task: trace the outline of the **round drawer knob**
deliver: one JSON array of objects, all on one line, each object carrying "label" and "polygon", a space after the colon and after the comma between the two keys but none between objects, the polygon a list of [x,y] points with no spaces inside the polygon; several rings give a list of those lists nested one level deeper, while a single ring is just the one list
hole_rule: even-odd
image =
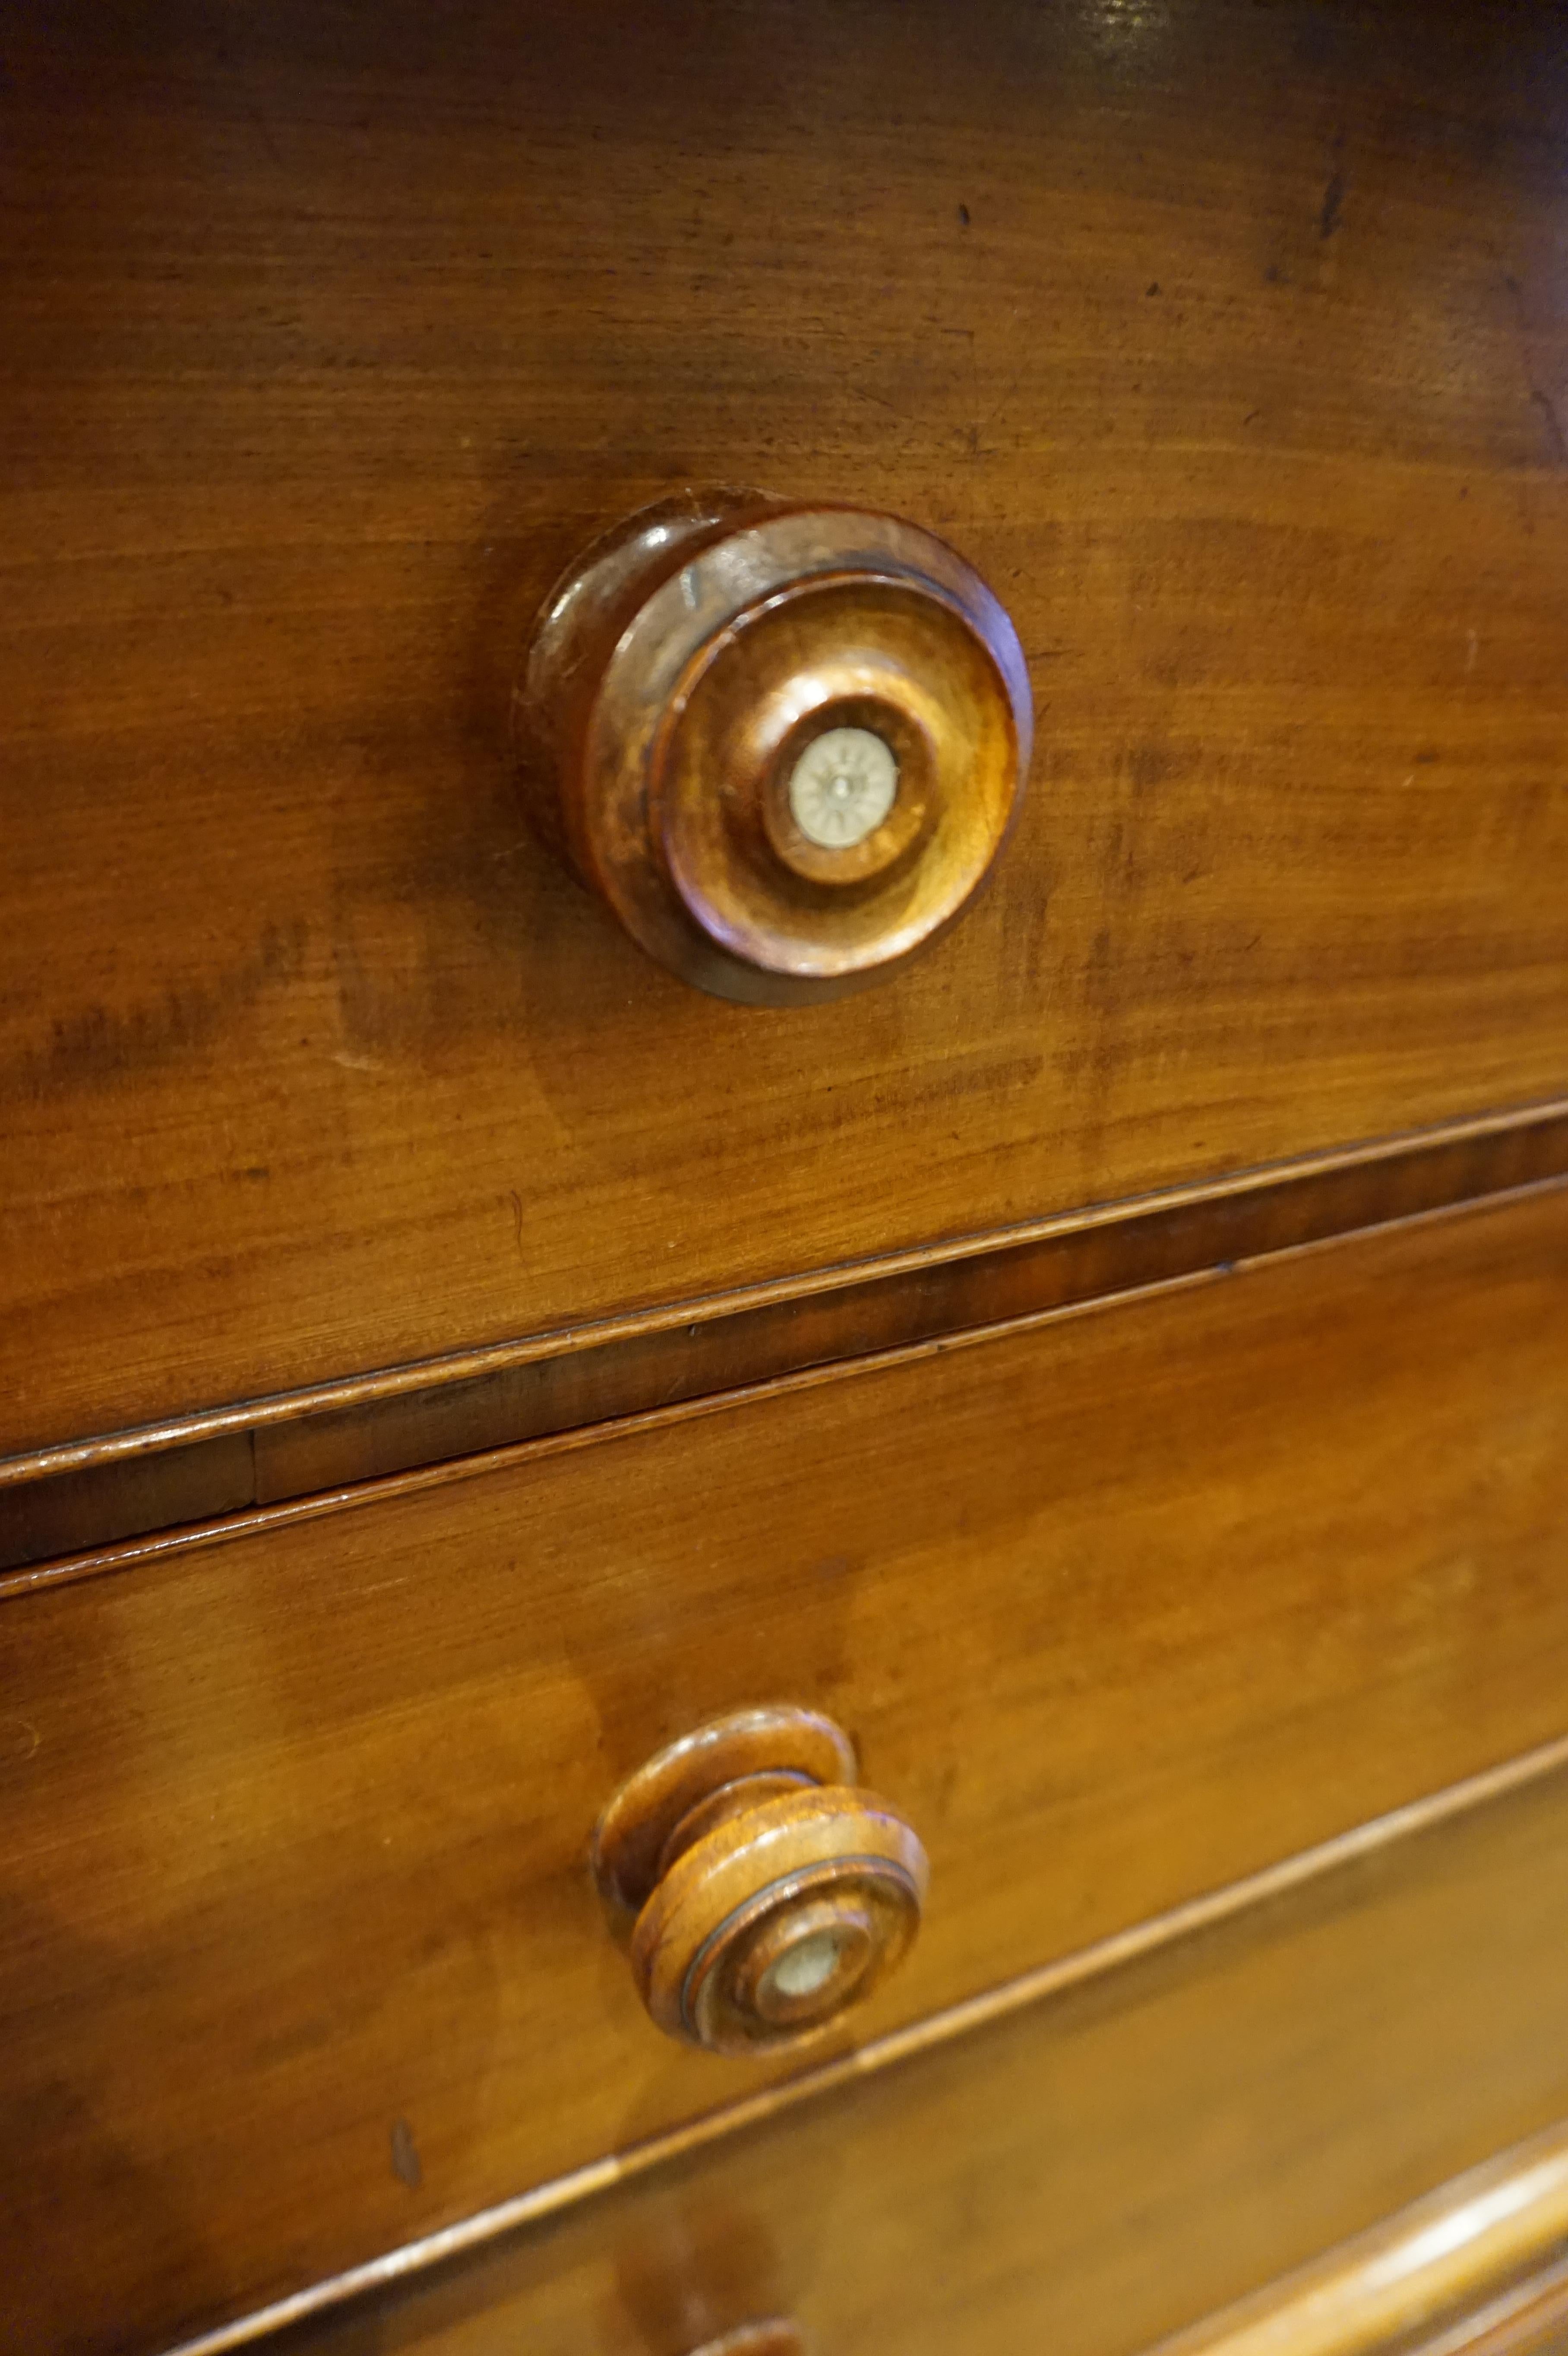
[{"label": "round drawer knob", "polygon": [[654,2022],[680,2040],[726,2054],[782,2046],[829,2026],[869,1993],[902,1956],[917,1931],[928,1878],[925,1854],[914,1832],[881,1798],[855,1785],[854,1747],[833,1721],[807,1710],[770,1707],[737,1712],[663,1750],[624,1785],[601,1815],[592,1848],[595,1880],[613,1917],[627,1928],[634,1976]]},{"label": "round drawer knob", "polygon": [[940,540],[908,521],[843,508],[794,506],[752,492],[689,493],[637,514],[590,549],[551,593],[528,651],[513,712],[522,772],[541,827],[645,950],[683,978],[728,999],[776,1005],[834,996],[877,980],[935,937],[975,894],[1009,830],[1029,758],[1032,716],[1026,666],[1009,617],[974,571]]}]

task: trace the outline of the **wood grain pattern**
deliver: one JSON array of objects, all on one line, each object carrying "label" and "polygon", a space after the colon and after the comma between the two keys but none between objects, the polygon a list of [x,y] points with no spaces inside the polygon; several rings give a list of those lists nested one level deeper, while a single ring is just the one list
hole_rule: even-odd
[{"label": "wood grain pattern", "polygon": [[[1568,1888],[1559,1868],[1568,1828],[1568,1788],[1562,1774],[1501,1803],[1390,1847],[1291,1894],[826,2097],[806,2101],[581,2207],[269,2341],[281,2356],[470,2356],[526,2345],[532,2356],[683,2356],[693,2317],[709,2328],[765,2311],[793,2314],[822,2356],[953,2356],[953,2351],[1050,2348],[1055,2356],[1127,2356],[1378,2222],[1522,2136],[1532,2138],[1491,2174],[1513,2190],[1561,2169],[1568,2072],[1561,1946],[1568,1923]],[[1431,2265],[1428,2288],[1473,2298],[1523,2263],[1548,2260],[1562,2206],[1549,2192],[1515,2232],[1470,2237],[1470,2265]],[[1429,2204],[1458,2237],[1468,2185],[1460,2181]],[[1349,2313],[1335,2356],[1371,2349]]]},{"label": "wood grain pattern", "polygon": [[[1034,1215],[1326,1144],[1561,1093],[1568,1084],[1561,750],[1567,711],[1559,146],[1568,112],[1558,30],[1549,9],[1129,8],[780,0],[663,16],[478,0],[441,27],[412,0],[94,10],[21,0],[7,12],[3,180],[0,1041],[8,1237],[0,1297],[0,1446],[11,1451]],[[1042,722],[1031,802],[995,893],[924,967],[859,1002],[770,1012],[707,1004],[647,966],[526,838],[498,736],[524,613],[592,530],[687,482],[726,479],[892,509],[954,538],[1017,615]]]},{"label": "wood grain pattern", "polygon": [[[1040,1332],[719,1408],[698,1420],[500,1462],[437,1488],[389,1483],[383,1504],[170,1554],[136,1570],[0,1605],[0,1673],[9,1729],[5,2147],[26,2159],[23,2193],[5,2211],[6,2261],[45,2302],[59,2270],[47,2221],[69,2217],[97,2259],[75,2323],[80,2345],[140,2343],[268,2297],[720,2104],[756,2082],[755,2068],[677,2053],[648,2027],[591,1890],[586,1846],[603,1800],[660,1743],[729,1708],[784,1695],[828,1711],[855,1735],[866,1782],[898,1800],[931,1855],[933,1899],[917,1948],[862,2017],[873,2036],[1567,1730],[1568,1600],[1558,1574],[1568,1451],[1568,1198],[1561,1194],[1264,1266],[1202,1291],[1122,1305]],[[389,2161],[397,2120],[413,2136],[417,2166]]]},{"label": "wood grain pattern", "polygon": [[397,1472],[659,1409],[826,1365],[1239,1265],[1357,1229],[1422,1216],[1568,1174],[1568,1110],[1544,1108],[1535,1117],[1482,1119],[1435,1137],[1382,1142],[1332,1157],[1034,1223],[1021,1230],[927,1248],[889,1261],[833,1268],[726,1296],[668,1305],[642,1318],[590,1324],[291,1396],[236,1404],[172,1425],[123,1432],[27,1459],[0,1460],[0,1570],[112,1547],[120,1539],[340,1489]]}]

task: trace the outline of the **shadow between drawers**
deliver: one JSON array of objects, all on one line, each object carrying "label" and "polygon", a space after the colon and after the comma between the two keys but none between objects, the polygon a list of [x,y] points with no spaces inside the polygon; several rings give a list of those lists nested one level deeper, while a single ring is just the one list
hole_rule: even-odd
[{"label": "shadow between drawers", "polygon": [[[144,1535],[251,1518],[299,1499],[329,1499],[374,1482],[701,1403],[1178,1284],[1222,1277],[1243,1264],[1507,1197],[1568,1176],[1568,1108],[1557,1105],[1499,1115],[1189,1187],[751,1289],[261,1399],[0,1462],[0,1572],[75,1575],[134,1557]],[[34,1583],[26,1576],[0,1580],[0,1596]]]}]

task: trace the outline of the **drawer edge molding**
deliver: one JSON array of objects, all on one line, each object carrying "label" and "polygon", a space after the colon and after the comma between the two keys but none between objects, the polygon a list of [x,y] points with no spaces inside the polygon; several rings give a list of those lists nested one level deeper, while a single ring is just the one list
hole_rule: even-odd
[{"label": "drawer edge molding", "polygon": [[393,1476],[436,1471],[667,1410],[688,1411],[756,1387],[987,1334],[1006,1325],[1062,1314],[1376,1229],[1497,1201],[1568,1177],[1568,1099],[1264,1168],[747,1289],[389,1369],[0,1460],[0,1595],[16,1587],[4,1574],[46,1565],[51,1577],[136,1558],[147,1533],[213,1531],[304,1499],[343,1496]]},{"label": "drawer edge molding", "polygon": [[1544,2335],[1568,2325],[1568,2122],[1564,2120],[1457,2177],[1371,2228],[1239,2302],[1155,2344],[1147,2356],[1524,2356],[1552,2344]]},{"label": "drawer edge molding", "polygon": [[1568,1173],[1353,1228],[1205,1264],[1192,1270],[858,1355],[820,1360],[800,1369],[529,1439],[255,1505],[50,1558],[0,1566],[0,1603],[303,1521],[377,1505],[603,1444],[861,1376],[874,1375],[1164,1296],[1188,1292],[1356,1242],[1445,1225],[1489,1212],[1504,1212],[1568,1189]]},{"label": "drawer edge molding", "polygon": [[[1174,1964],[1189,1945],[1245,1918],[1265,1918],[1341,1876],[1352,1879],[1390,1851],[1442,1835],[1447,1827],[1568,1772],[1567,1736],[1392,1810],[1276,1862],[704,2115],[637,2142],[170,2347],[165,2356],[223,2356],[451,2261],[889,2068],[1133,1966],[1168,1954]],[[1370,2356],[1388,2341],[1358,2340],[1206,2340],[1207,2323],[1148,2351],[1148,2356]],[[1544,2224],[1527,2254],[1538,2258],[1568,2229],[1568,2122],[1486,2166],[1511,2186],[1514,2166],[1535,2168],[1537,2144],[1561,2156],[1540,2179],[1541,2199],[1528,2215],[1549,2214],[1541,2203],[1562,2201],[1565,2222]],[[1296,2286],[1422,2210],[1440,2220],[1424,2227],[1437,2259],[1454,2185],[1285,2280]],[[1245,2321],[1286,2286],[1276,2284],[1224,2314]],[[1459,2340],[1410,2349],[1410,2356],[1463,2356],[1470,2342]],[[1477,2302],[1499,2285],[1501,2261],[1477,2278]],[[1498,2232],[1486,2249],[1503,2247],[1509,2195],[1497,2199]],[[1523,2245],[1528,2216],[1507,2246]]]}]

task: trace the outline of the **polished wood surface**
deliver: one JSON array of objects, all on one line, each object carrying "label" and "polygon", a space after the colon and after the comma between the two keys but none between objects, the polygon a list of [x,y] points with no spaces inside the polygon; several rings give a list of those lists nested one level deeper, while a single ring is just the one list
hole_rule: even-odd
[{"label": "polished wood surface", "polygon": [[[1055,2356],[1134,2355],[1426,2195],[1454,2241],[1469,2240],[1470,2270],[1429,2246],[1432,2288],[1466,2297],[1554,2250],[1568,2102],[1568,1989],[1559,1962],[1568,1926],[1568,1779],[1563,1772],[1499,1803],[1383,1847],[1265,1906],[882,2068],[833,2084],[538,2226],[430,2267],[384,2283],[274,2342],[280,2356],[496,2356],[521,2345],[539,2356],[682,2356],[684,2317],[695,2308],[717,2322],[770,2312],[795,2316],[817,2356],[923,2356],[1047,2349]],[[1436,2189],[1519,2139],[1541,2136],[1501,2176],[1514,2190],[1555,2181],[1514,2228],[1477,2237],[1464,2184]]]},{"label": "polished wood surface", "polygon": [[[982,884],[1011,827],[1031,754],[1033,702],[1014,626],[987,587],[948,545],[900,519],[718,490],[655,502],[600,541],[548,595],[514,700],[514,734],[524,783],[548,841],[564,842],[578,873],[652,958],[682,979],[735,1002],[773,1006],[814,1004],[890,978],[955,921]],[[813,755],[837,745],[849,770],[816,776]],[[871,802],[861,825],[851,805],[859,771]]]},{"label": "polished wood surface", "polygon": [[680,2054],[652,2030],[603,1922],[586,1867],[592,1824],[621,1780],[668,1740],[743,1703],[789,1697],[830,1712],[855,1738],[867,1783],[896,1795],[931,1855],[933,1901],[913,1954],[859,2016],[874,2035],[1567,1730],[1568,1600],[1558,1574],[1568,1451],[1568,1195],[1559,1193],[1269,1262],[1228,1280],[597,1439],[537,1444],[438,1483],[406,1475],[344,1507],[0,1605],[12,1929],[0,1985],[7,2136],[25,2189],[5,2211],[6,2262],[34,2280],[56,2262],[42,2220],[66,2217],[96,2255],[80,2333],[143,2341],[284,2291],[737,2095],[770,2066]]},{"label": "polished wood surface", "polygon": [[[8,11],[0,151],[5,440],[0,627],[0,1126],[5,1136],[0,1446],[11,1451],[997,1225],[1339,1141],[1560,1094],[1568,1083],[1561,749],[1568,704],[1557,151],[1568,106],[1552,11],[1190,9],[778,0],[688,14],[478,3],[452,23],[404,0],[67,11],[21,0]],[[833,1007],[761,1012],[710,1002],[648,966],[528,835],[504,745],[506,694],[537,602],[590,533],[687,484],[725,480],[900,512],[958,543],[1016,615],[1041,720],[1033,787],[993,892],[928,959],[886,989]]]},{"label": "polished wood surface", "polygon": [[0,1463],[0,1594],[5,1569],[43,1562],[45,1579],[69,1575],[49,1558],[95,1554],[124,1538],[336,1490],[391,1472],[619,1419],[843,1360],[1078,1306],[1106,1294],[1226,1271],[1249,1259],[1568,1175],[1568,1111],[1557,1107],[1532,1116],[1485,1116],[1431,1136],[1347,1149],[1333,1155],[1031,1223],[1002,1234],[926,1247],[878,1263],[850,1263],[717,1297],[667,1304],[637,1317],[583,1325],[302,1393],[233,1404],[168,1426],[145,1428]]}]

